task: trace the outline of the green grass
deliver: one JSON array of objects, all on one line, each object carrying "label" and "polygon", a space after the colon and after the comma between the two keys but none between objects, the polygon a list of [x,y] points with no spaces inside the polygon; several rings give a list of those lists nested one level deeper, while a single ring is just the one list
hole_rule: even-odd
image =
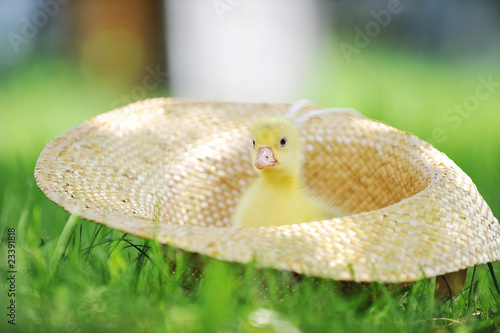
[{"label": "green grass", "polygon": [[[434,280],[419,281],[405,288],[375,284],[348,284],[269,269],[257,269],[253,264],[239,265],[188,253],[115,231],[68,214],[47,199],[35,185],[33,177],[34,164],[45,143],[68,128],[89,117],[109,110],[122,92],[85,79],[76,67],[64,61],[50,61],[35,65],[30,65],[0,82],[0,218],[2,237],[0,248],[0,293],[1,307],[0,331],[19,332],[339,332],[427,332],[431,331],[488,332],[500,329],[500,296],[495,290],[487,266],[475,269],[474,280],[470,269],[466,290],[452,300],[435,300],[434,295]],[[430,138],[435,127],[442,128],[449,138],[434,145],[446,153],[469,174],[497,216],[500,211],[499,176],[497,170],[500,165],[500,136],[496,128],[500,122],[500,88],[486,100],[456,130],[442,118],[445,110],[474,92],[478,75],[489,75],[491,67],[453,66],[444,62],[391,55],[389,62],[386,52],[366,52],[349,65],[325,61],[322,84],[311,96],[318,104],[354,106],[370,117],[382,120],[398,128],[410,131],[425,139]],[[16,228],[16,326],[8,325],[7,308],[9,283],[6,278],[8,228]],[[494,263],[496,274],[500,277],[499,264]],[[492,73],[500,82],[500,71]]]}]

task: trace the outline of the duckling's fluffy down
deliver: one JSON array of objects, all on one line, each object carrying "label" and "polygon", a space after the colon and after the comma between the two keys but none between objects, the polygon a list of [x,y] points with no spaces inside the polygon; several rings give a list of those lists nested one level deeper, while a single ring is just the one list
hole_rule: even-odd
[{"label": "duckling's fluffy down", "polygon": [[[235,212],[233,225],[239,227],[282,225],[322,220],[345,215],[340,209],[330,206],[323,200],[312,195],[304,185],[302,169],[303,152],[298,128],[290,121],[282,117],[265,117],[257,121],[251,129],[253,150],[251,155],[254,166],[260,174],[259,178],[248,188],[241,198]],[[275,159],[271,163],[264,159]]]}]

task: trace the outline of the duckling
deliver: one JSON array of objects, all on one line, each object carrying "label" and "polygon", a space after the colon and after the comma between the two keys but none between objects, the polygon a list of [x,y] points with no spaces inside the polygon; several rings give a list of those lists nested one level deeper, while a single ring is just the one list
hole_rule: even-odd
[{"label": "duckling", "polygon": [[236,208],[233,225],[239,227],[282,225],[322,220],[344,215],[340,209],[328,206],[323,200],[312,195],[305,187],[302,171],[303,151],[298,128],[288,119],[278,116],[269,116],[260,119],[255,123],[251,130],[253,149],[251,154],[254,166],[260,176],[247,190],[241,198]]}]

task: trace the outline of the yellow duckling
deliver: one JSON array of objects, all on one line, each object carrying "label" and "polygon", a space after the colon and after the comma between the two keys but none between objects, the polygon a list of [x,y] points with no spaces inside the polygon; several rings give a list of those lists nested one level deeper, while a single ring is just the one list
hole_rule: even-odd
[{"label": "yellow duckling", "polygon": [[340,210],[329,206],[320,199],[313,196],[305,187],[301,170],[303,157],[303,151],[298,128],[290,121],[283,117],[274,116],[261,118],[254,125],[251,131],[253,142],[252,158],[254,167],[259,171],[260,177],[249,187],[240,200],[236,209],[233,226],[240,227],[282,225],[323,220],[344,215]]}]

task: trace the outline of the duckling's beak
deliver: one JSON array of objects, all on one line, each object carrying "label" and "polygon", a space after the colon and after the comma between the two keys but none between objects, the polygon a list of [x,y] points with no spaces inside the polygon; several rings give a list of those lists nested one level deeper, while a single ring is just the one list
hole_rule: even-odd
[{"label": "duckling's beak", "polygon": [[275,165],[277,161],[274,157],[272,149],[269,147],[260,147],[258,153],[257,159],[254,163],[255,167],[259,169],[263,169],[267,167],[270,167]]}]

